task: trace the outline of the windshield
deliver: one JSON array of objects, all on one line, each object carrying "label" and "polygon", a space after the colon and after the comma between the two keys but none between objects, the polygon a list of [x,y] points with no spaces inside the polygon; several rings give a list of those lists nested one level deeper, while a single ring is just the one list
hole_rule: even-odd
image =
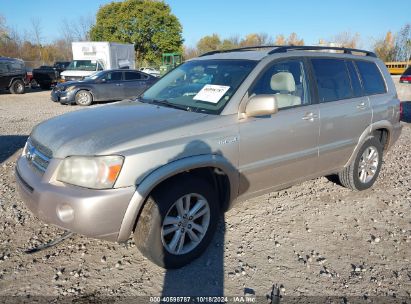
[{"label": "windshield", "polygon": [[68,65],[67,70],[72,70],[91,71],[96,71],[97,63],[97,61],[95,60],[74,60]]},{"label": "windshield", "polygon": [[179,108],[212,114],[219,114],[223,109],[242,82],[255,66],[258,62],[246,60],[194,60],[182,64],[159,80],[141,96],[140,100],[144,102],[160,102],[165,105],[167,103]]}]

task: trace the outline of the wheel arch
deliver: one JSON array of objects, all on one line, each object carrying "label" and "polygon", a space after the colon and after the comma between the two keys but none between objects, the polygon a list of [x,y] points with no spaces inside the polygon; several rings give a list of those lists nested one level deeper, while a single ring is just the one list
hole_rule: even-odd
[{"label": "wheel arch", "polygon": [[[221,155],[199,155],[185,158],[171,162],[153,171],[148,175],[136,186],[136,190],[127,208],[121,224],[117,242],[126,242],[134,228],[146,200],[154,189],[162,183],[171,178],[175,178],[182,174],[194,174],[206,177],[211,179],[215,188],[216,186],[218,190],[227,190],[220,193],[219,199],[223,200],[221,207],[223,211],[229,209],[231,203],[236,197],[238,191],[239,175],[235,167]],[[224,189],[225,186],[229,189]]]},{"label": "wheel arch", "polygon": [[14,81],[18,80],[22,81],[25,86],[25,82],[23,78],[21,77],[14,77],[12,78],[11,79],[7,88],[9,89],[12,85],[14,82]]},{"label": "wheel arch", "polygon": [[75,93],[74,96],[79,92],[82,91],[86,91],[90,93],[92,97],[92,100],[93,102],[96,101],[94,93],[93,93],[91,88],[85,87],[81,87],[77,88]]},{"label": "wheel arch", "polygon": [[344,166],[345,167],[349,166],[354,159],[358,152],[358,151],[366,140],[371,136],[376,136],[380,141],[383,145],[383,151],[385,152],[391,147],[392,143],[392,133],[393,127],[391,123],[387,120],[382,120],[384,121],[379,121],[372,124],[362,133],[350,157]]}]

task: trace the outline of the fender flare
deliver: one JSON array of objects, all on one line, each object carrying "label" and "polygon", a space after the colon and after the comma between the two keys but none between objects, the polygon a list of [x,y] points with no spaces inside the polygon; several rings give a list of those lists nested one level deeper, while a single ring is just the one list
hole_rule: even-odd
[{"label": "fender flare", "polygon": [[387,120],[384,120],[373,123],[366,128],[359,138],[359,139],[350,157],[344,166],[344,168],[350,165],[355,158],[359,150],[365,141],[370,137],[373,132],[374,131],[380,129],[386,129],[388,130],[387,143],[387,147],[391,147],[391,136],[393,128],[392,123]]},{"label": "fender flare", "polygon": [[194,169],[209,167],[214,167],[223,171],[228,177],[230,184],[230,202],[237,196],[239,181],[239,174],[237,169],[226,159],[222,155],[208,154],[204,155],[193,156],[177,160],[156,169],[148,175],[136,186],[136,190],[131,199],[127,208],[121,224],[117,240],[119,243],[127,241],[131,234],[138,216],[143,206],[146,199],[153,189],[163,181],[182,172]]},{"label": "fender flare", "polygon": [[14,81],[19,80],[23,81],[24,84],[26,85],[26,84],[23,78],[19,77],[15,77],[11,78],[11,79],[7,88],[10,88]]}]

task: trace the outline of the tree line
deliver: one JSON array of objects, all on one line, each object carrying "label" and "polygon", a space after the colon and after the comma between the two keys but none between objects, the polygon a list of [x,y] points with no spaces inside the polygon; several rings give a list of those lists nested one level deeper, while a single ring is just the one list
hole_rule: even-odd
[{"label": "tree line", "polygon": [[0,15],[0,56],[19,58],[24,60],[29,67],[36,67],[40,65],[44,65],[51,64],[56,61],[64,61],[72,59],[71,42],[76,41],[83,41],[90,40],[89,31],[94,21],[91,16],[82,16],[72,20],[62,19],[59,29],[59,38],[51,42],[45,42],[44,35],[44,28],[40,19],[34,17],[30,21],[30,29],[20,32],[15,28],[7,27],[6,19]]},{"label": "tree line", "polygon": [[[28,66],[34,66],[49,64],[59,60],[72,60],[71,41],[106,41],[135,44],[136,60],[139,66],[144,65],[159,66],[161,62],[161,54],[167,52],[178,52],[183,53],[185,60],[213,50],[220,50],[259,45],[304,45],[305,41],[294,32],[287,36],[279,34],[274,37],[266,33],[250,33],[243,36],[235,35],[225,38],[216,33],[202,37],[195,46],[183,46],[182,27],[177,17],[171,13],[171,7],[163,1],[151,0],[127,0],[120,2],[114,2],[101,6],[95,17],[91,16],[81,16],[71,20],[62,19],[61,23],[56,29],[60,37],[51,42],[45,42],[43,25],[40,19],[34,17],[30,21],[30,29],[20,32],[8,26],[5,18],[0,15],[0,56],[16,57],[25,60]],[[405,61],[411,57],[411,24],[406,24],[396,33],[389,31],[382,37],[375,40],[372,48],[383,61]],[[361,38],[359,33],[342,32],[326,39],[318,39],[318,45],[330,45],[354,48],[361,48]]]},{"label": "tree line", "polygon": [[386,62],[399,61],[406,61],[411,60],[411,24],[405,24],[398,33],[393,33],[389,30],[385,35],[385,36],[377,40],[374,45],[374,50],[378,57],[382,60]]}]

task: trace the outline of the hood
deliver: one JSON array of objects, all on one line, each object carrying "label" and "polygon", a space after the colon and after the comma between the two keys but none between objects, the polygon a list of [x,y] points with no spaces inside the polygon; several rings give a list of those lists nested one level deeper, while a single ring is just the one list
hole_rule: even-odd
[{"label": "hood", "polygon": [[59,75],[64,76],[82,76],[80,77],[88,76],[96,72],[97,71],[91,71],[73,70],[65,70]]},{"label": "hood", "polygon": [[[99,106],[89,109],[81,110],[64,114],[41,123],[34,128],[30,136],[32,139],[50,150],[55,158],[63,158],[72,155],[101,155],[113,150],[116,146],[121,146],[130,141],[136,142],[140,138],[146,143],[151,135],[187,125],[191,122],[195,122],[209,115],[201,113],[188,112],[181,110],[137,102],[131,101],[124,101],[115,104]],[[187,132],[191,128],[186,128]]]},{"label": "hood", "polygon": [[82,80],[78,80],[62,82],[57,84],[56,86],[59,87],[64,88],[64,89],[70,86],[72,86],[84,84],[91,83],[95,83],[95,81],[91,79],[84,79]]}]

